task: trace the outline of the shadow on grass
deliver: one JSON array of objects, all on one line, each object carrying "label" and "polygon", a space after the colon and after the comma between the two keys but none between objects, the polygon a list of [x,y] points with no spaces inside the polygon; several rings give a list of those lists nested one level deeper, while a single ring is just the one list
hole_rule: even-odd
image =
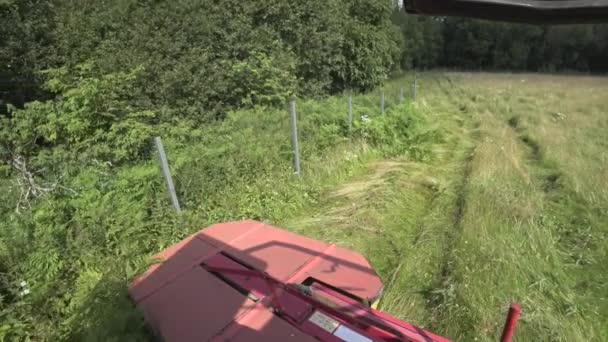
[{"label": "shadow on grass", "polygon": [[157,340],[146,326],[143,316],[136,308],[129,297],[126,279],[120,279],[116,275],[108,273],[103,276],[73,317],[69,330],[71,334],[65,340],[72,341],[151,341]]}]

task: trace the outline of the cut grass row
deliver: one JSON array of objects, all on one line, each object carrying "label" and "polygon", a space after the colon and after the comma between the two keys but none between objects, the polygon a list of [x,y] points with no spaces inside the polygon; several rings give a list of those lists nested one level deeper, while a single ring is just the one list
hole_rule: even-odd
[{"label": "cut grass row", "polygon": [[441,297],[447,294],[442,285],[440,264],[448,267],[449,245],[452,240],[454,223],[462,177],[456,176],[466,172],[464,165],[472,145],[469,136],[471,127],[451,105],[449,95],[441,92],[439,88],[447,82],[437,74],[427,74],[421,77],[421,85],[427,95],[420,99],[415,105],[430,124],[427,129],[441,131],[442,139],[434,145],[431,159],[423,162],[403,158],[371,163],[368,173],[327,193],[319,207],[305,213],[298,218],[287,221],[285,226],[298,232],[360,251],[367,256],[385,281],[385,289],[380,305],[381,309],[425,327],[433,328],[438,325]]},{"label": "cut grass row", "polygon": [[[421,97],[416,105],[442,134],[444,139],[435,145],[432,159],[422,163],[400,158],[378,181],[378,170],[383,164],[372,164],[368,175],[332,194],[328,194],[314,213],[309,212],[286,222],[287,226],[299,232],[356,249],[367,255],[385,280],[386,287],[380,308],[457,340],[496,340],[504,321],[507,305],[513,301],[521,302],[523,313],[517,335],[518,340],[599,341],[607,339],[608,315],[606,300],[607,288],[607,232],[606,137],[608,122],[603,114],[608,108],[608,100],[600,94],[608,92],[608,81],[600,78],[577,78],[530,75],[478,74],[428,74],[421,75]],[[578,87],[571,90],[565,81],[577,83]]]},{"label": "cut grass row", "polygon": [[[465,195],[465,207],[462,222],[462,233],[457,240],[453,261],[452,293],[445,304],[440,331],[459,340],[494,340],[503,322],[506,303],[518,300],[523,306],[522,322],[517,336],[523,340],[552,340],[569,341],[606,340],[606,312],[605,231],[606,214],[592,210],[593,204],[577,193],[563,170],[570,168],[568,153],[585,154],[585,149],[594,139],[589,130],[580,130],[569,148],[553,144],[542,137],[564,136],[571,127],[563,123],[550,123],[543,119],[553,114],[541,94],[559,94],[562,89],[538,76],[470,75],[452,75],[466,93],[459,97],[459,107],[467,109],[480,124],[480,134],[472,161],[472,169]],[[577,96],[561,96],[553,99],[560,108],[570,107]],[[596,157],[589,155],[580,161],[582,168],[593,167],[597,161]],[[522,108],[519,96],[527,96],[538,99]],[[579,108],[585,114],[605,100],[588,101],[590,108]],[[568,173],[575,179],[585,175],[585,171],[569,169]],[[574,120],[594,120],[584,114],[572,114]],[[606,184],[596,183],[596,191],[606,191]],[[589,82],[579,81],[581,90],[589,86]],[[515,83],[532,83],[525,88]],[[585,144],[576,145],[576,141],[585,141]],[[535,90],[540,86],[545,87],[542,91]],[[580,259],[571,258],[578,253]]]}]

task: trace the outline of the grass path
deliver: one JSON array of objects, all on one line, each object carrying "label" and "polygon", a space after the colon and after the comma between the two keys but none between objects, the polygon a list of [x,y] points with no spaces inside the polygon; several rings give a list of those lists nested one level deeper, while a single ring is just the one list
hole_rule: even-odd
[{"label": "grass path", "polygon": [[[467,173],[464,161],[469,158],[472,145],[467,137],[471,130],[467,123],[459,118],[458,111],[453,111],[448,101],[443,100],[445,111],[434,111],[436,104],[431,105],[436,99],[431,97],[421,99],[416,106],[434,121],[430,129],[445,129],[444,140],[433,147],[434,157],[431,161],[420,162],[404,159],[372,161],[368,166],[368,172],[353,181],[327,192],[325,198],[313,212],[304,213],[298,218],[284,224],[291,229],[313,237],[358,250],[368,256],[385,281],[385,289],[380,308],[397,316],[430,327],[437,325],[439,317],[440,297],[446,292],[438,265],[449,267],[449,246],[454,237],[452,233],[458,210],[458,199],[463,180],[452,175]],[[438,89],[443,86],[447,86],[446,79],[438,76],[429,76],[429,86]]]},{"label": "grass path", "polygon": [[[442,132],[443,139],[434,146],[431,161],[418,162],[404,159],[371,161],[364,175],[327,192],[317,208],[285,223],[289,229],[360,251],[367,256],[385,281],[385,292],[381,302],[381,309],[455,339],[465,341],[479,340],[494,341],[499,334],[509,302],[518,300],[524,307],[517,338],[522,341],[608,341],[608,243],[608,171],[607,167],[608,95],[608,80],[602,78],[491,74],[429,74],[421,78],[421,95],[416,105],[427,117],[431,129]],[[577,82],[578,87],[572,90],[565,86],[566,82]]]},{"label": "grass path", "polygon": [[[599,86],[608,91],[608,83],[604,79],[544,77],[529,75],[456,75],[469,91],[483,95],[482,100],[476,99],[474,116],[479,117],[482,138],[474,158],[462,239],[463,243],[455,257],[457,268],[456,295],[448,310],[452,319],[445,324],[445,331],[463,340],[483,337],[500,327],[500,322],[491,310],[503,302],[514,300],[521,301],[525,309],[519,334],[525,340],[602,341],[607,339],[606,282],[606,224],[608,215],[586,198],[587,192],[576,190],[575,184],[594,182],[595,192],[604,197],[607,186],[593,177],[583,180],[605,151],[588,148],[596,142],[589,125],[573,134],[571,130],[582,121],[602,120],[598,114],[591,116],[598,106],[605,108],[606,98],[588,96],[588,92]],[[578,169],[571,164],[573,155],[586,154]],[[565,80],[579,82],[576,90],[566,90],[562,85]],[[567,114],[570,123],[562,119],[564,110],[575,106],[580,112]],[[472,330],[462,328],[460,322],[478,322]]]}]

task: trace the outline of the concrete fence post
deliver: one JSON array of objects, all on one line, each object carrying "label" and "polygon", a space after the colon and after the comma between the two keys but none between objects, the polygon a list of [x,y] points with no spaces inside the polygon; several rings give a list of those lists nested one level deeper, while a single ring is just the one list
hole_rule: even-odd
[{"label": "concrete fence post", "polygon": [[417,93],[417,86],[418,88],[417,81],[417,77],[415,74],[412,87],[413,97],[413,101],[416,101]]},{"label": "concrete fence post", "polygon": [[352,94],[349,94],[347,98],[348,116],[348,122],[347,120],[348,126],[348,128],[349,134],[352,130],[353,115],[352,110]]},{"label": "concrete fence post", "polygon": [[162,172],[169,195],[170,199],[175,210],[179,213],[181,210],[174,186],[167,159],[166,155],[162,141],[160,137],[155,137],[154,142],[159,153]]},{"label": "concrete fence post", "polygon": [[290,120],[291,126],[292,146],[294,154],[294,158],[293,162],[294,172],[295,174],[300,175],[300,160],[298,143],[297,120],[295,100],[294,98],[290,98],[289,103]]},{"label": "concrete fence post", "polygon": [[385,112],[385,101],[384,92],[381,92],[380,101],[380,105],[381,113],[384,114]]}]

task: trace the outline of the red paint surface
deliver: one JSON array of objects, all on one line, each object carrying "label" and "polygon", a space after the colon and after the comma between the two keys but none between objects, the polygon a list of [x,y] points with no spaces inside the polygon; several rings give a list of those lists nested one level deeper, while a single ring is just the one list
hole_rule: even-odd
[{"label": "red paint surface", "polygon": [[[225,326],[227,322],[234,320],[253,307],[255,303],[200,267],[196,267],[187,271],[139,303],[139,307],[143,310],[146,319],[157,333],[166,341],[207,341]],[[205,291],[201,291],[201,284],[205,284]],[[229,310],[222,310],[217,308],[232,308]]]},{"label": "red paint surface", "polygon": [[500,341],[503,342],[511,342],[520,313],[520,304],[515,303],[510,306],[507,318]]},{"label": "red paint surface", "polygon": [[[345,326],[377,341],[448,341],[363,305],[359,301],[316,283],[312,286],[313,296],[290,284],[300,284],[309,278],[313,278],[351,296],[366,299],[373,299],[381,292],[382,282],[364,257],[354,252],[278,229],[256,221],[244,221],[215,225],[200,231],[155,256],[163,262],[152,266],[129,286],[131,297],[143,312],[149,325],[166,341],[314,341],[312,335],[324,341],[342,341],[337,337],[307,320],[315,310],[320,310]],[[253,294],[258,301],[248,298],[247,293]],[[324,300],[314,298],[319,294]]]}]

